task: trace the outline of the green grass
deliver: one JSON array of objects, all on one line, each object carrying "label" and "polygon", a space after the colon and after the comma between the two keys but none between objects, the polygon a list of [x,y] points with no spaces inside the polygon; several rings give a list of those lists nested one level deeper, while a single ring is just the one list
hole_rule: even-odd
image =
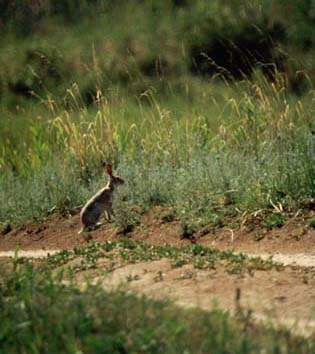
[{"label": "green grass", "polygon": [[[196,309],[189,310],[181,309],[166,301],[153,301],[117,291],[107,292],[101,286],[88,283],[84,291],[79,291],[74,281],[67,281],[67,286],[63,281],[64,277],[62,272],[56,272],[55,268],[60,266],[69,255],[61,253],[48,259],[49,267],[37,265],[35,269],[29,261],[14,259],[13,263],[1,262],[0,290],[0,353],[72,353],[77,352],[100,353],[219,353],[296,353],[311,353],[314,349],[314,337],[304,338],[291,334],[288,330],[255,324],[250,314],[239,307],[237,317],[232,317],[227,313],[215,308],[211,311],[203,311]],[[99,253],[107,252],[117,246],[122,256],[131,255],[138,260],[147,254],[156,259],[156,255],[174,255],[177,251],[173,249],[151,248],[142,244],[122,241],[118,243],[99,245],[95,244],[73,251],[70,255],[98,257]],[[197,257],[202,255],[206,258],[211,254],[205,248],[192,246],[191,251]],[[188,254],[188,249],[182,253]]]},{"label": "green grass", "polygon": [[[27,127],[17,125],[10,133],[16,137],[5,144],[0,152],[0,196],[5,202],[0,204],[0,223],[23,224],[32,218],[42,219],[54,211],[62,211],[79,207],[106,182],[101,167],[101,160],[113,161],[116,171],[128,182],[116,195],[117,223],[124,227],[137,222],[141,213],[156,205],[172,206],[183,225],[201,227],[208,223],[223,224],[225,214],[240,214],[262,209],[284,213],[305,204],[315,196],[314,146],[312,92],[305,98],[298,100],[287,93],[279,81],[279,88],[258,77],[257,82],[210,86],[203,96],[194,98],[191,106],[187,105],[184,98],[173,94],[165,101],[156,97],[153,92],[147,94],[144,101],[137,102],[114,93],[110,101],[103,97],[95,108],[89,110],[80,99],[79,91],[75,88],[68,93],[71,99],[67,108],[56,102],[47,101],[47,117],[31,121]],[[26,139],[21,143],[21,135]],[[216,86],[220,90],[214,93]]]},{"label": "green grass", "polygon": [[313,218],[312,218],[308,220],[308,226],[310,229],[314,229],[315,227],[315,219]]},{"label": "green grass", "polygon": [[[0,70],[0,196],[0,224],[20,225],[32,219],[44,219],[49,213],[80,207],[104,182],[100,166],[101,160],[110,160],[127,181],[127,187],[120,192],[116,199],[117,221],[123,230],[139,222],[139,214],[155,205],[171,206],[182,223],[184,235],[209,223],[223,225],[226,213],[241,214],[262,209],[272,212],[278,209],[285,213],[315,197],[314,143],[314,93],[311,74],[313,60],[309,59],[309,48],[299,48],[300,41],[312,47],[308,3],[303,1],[286,17],[289,6],[281,3],[271,6],[267,0],[241,4],[198,1],[193,4],[168,1],[159,5],[145,0],[136,6],[130,1],[116,8],[105,1],[94,3],[65,0],[57,6],[47,1],[37,14],[30,3],[17,2],[15,8],[3,7],[4,34],[1,39]],[[252,40],[255,31],[249,31],[248,26],[260,28],[266,37],[270,28],[282,28],[288,40],[278,43],[283,50],[306,58],[305,63],[296,65],[295,55],[289,58],[287,72],[275,72],[272,81],[262,75],[265,65],[258,65],[242,80],[203,76],[192,70],[192,49],[199,46],[205,53],[217,38],[233,40]],[[11,89],[17,83],[29,86],[33,97],[25,97]],[[156,68],[160,59],[165,61],[165,73]],[[91,17],[96,5],[102,7],[100,15]],[[279,18],[274,16],[274,6],[281,9]],[[288,26],[290,15],[294,18],[295,27]],[[294,84],[304,89],[293,90]],[[267,27],[265,18],[271,18]]]},{"label": "green grass", "polygon": [[[42,2],[36,6],[30,1],[13,0],[12,6],[3,0],[1,18],[2,28],[0,62],[0,103],[11,112],[39,102],[51,94],[62,101],[67,94],[67,90],[74,84],[79,84],[85,104],[92,104],[92,98],[100,90],[108,96],[114,90],[121,90],[138,98],[153,87],[161,97],[169,97],[169,85],[182,96],[196,79],[206,82],[211,75],[210,60],[203,58],[199,68],[195,68],[200,53],[216,57],[218,51],[225,51],[226,56],[235,46],[254,47],[252,54],[258,49],[254,46],[264,41],[268,48],[259,48],[261,56],[270,52],[271,56],[266,63],[262,58],[247,72],[237,53],[230,56],[234,68],[245,69],[247,80],[255,75],[255,68],[265,70],[276,62],[280,54],[282,63],[278,67],[285,77],[287,87],[291,92],[302,94],[313,87],[315,62],[312,53],[315,45],[313,33],[313,5],[307,0],[271,3],[267,0],[244,1],[241,5],[235,1],[223,3],[217,0],[211,2],[200,0],[193,2],[180,2],[169,0],[158,4],[148,0],[136,4],[130,0],[114,5],[107,1],[64,0],[58,5],[51,1]],[[22,84],[32,92],[32,98],[28,97],[28,93],[14,89],[15,84]],[[216,48],[222,41],[228,48]],[[219,67],[229,63],[228,59],[223,63],[216,63]],[[230,77],[222,67],[220,71]]]},{"label": "green grass", "polygon": [[[144,212],[158,204],[173,212],[162,220],[179,220],[183,237],[191,237],[194,232],[210,224],[220,228],[230,217],[260,213],[265,216],[261,223],[267,228],[281,227],[291,212],[312,204],[315,196],[314,126],[314,59],[313,12],[308,1],[271,3],[267,1],[243,2],[189,2],[167,1],[159,3],[144,1],[138,4],[128,1],[114,5],[106,1],[98,1],[97,5],[82,0],[62,0],[56,5],[46,0],[38,13],[30,10],[31,2],[16,2],[17,7],[7,7],[4,1],[0,21],[3,31],[0,41],[0,232],[33,220],[42,220],[50,214],[78,208],[105,183],[100,161],[112,161],[117,172],[127,181],[115,197],[116,224],[124,234],[138,225]],[[99,259],[110,257],[113,249],[119,252],[120,259],[129,262],[169,258],[176,267],[192,262],[196,268],[210,268],[223,263],[226,271],[236,274],[278,268],[275,263],[205,248],[197,245],[180,249],[172,247],[154,247],[129,241],[100,245],[94,244],[50,257],[46,265],[34,268],[29,263],[21,264],[16,260],[2,271],[0,277],[0,353],[295,353],[314,353],[315,340],[300,338],[285,330],[254,325],[249,315],[237,320],[218,310],[209,312],[180,310],[169,303],[152,301],[117,292],[109,293],[97,286],[90,285],[81,293],[73,283],[66,287],[62,282],[62,274],[56,275],[55,267],[64,268],[74,257],[82,257],[82,264],[71,271],[94,269]],[[276,72],[272,81],[263,76],[264,65],[259,65],[241,81],[207,76],[207,58],[196,72],[193,65],[193,49],[207,53],[218,39],[241,43],[248,40],[256,43],[278,29],[285,34],[272,49],[274,55],[282,51],[287,57],[284,72]],[[21,83],[33,92],[31,96],[15,92]],[[105,6],[97,17],[94,6]],[[309,219],[308,228],[314,228],[314,220]]]},{"label": "green grass", "polygon": [[281,227],[285,224],[286,218],[283,214],[276,214],[276,213],[268,216],[264,219],[263,224],[267,229],[271,229],[277,227]]}]

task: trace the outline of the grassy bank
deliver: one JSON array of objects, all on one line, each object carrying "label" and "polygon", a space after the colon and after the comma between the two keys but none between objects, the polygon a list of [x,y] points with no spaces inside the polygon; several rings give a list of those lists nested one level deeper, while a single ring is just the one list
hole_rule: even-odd
[{"label": "grassy bank", "polygon": [[290,211],[307,204],[315,197],[314,143],[314,92],[310,91],[303,98],[298,99],[287,92],[280,77],[278,82],[272,84],[258,75],[256,81],[227,84],[209,83],[204,92],[192,97],[170,94],[167,100],[158,98],[153,91],[146,92],[139,101],[114,93],[110,100],[99,94],[99,101],[93,109],[87,107],[80,99],[80,92],[78,88],[69,89],[67,107],[51,99],[45,102],[45,117],[40,110],[36,119],[29,121],[27,127],[17,124],[11,133],[15,138],[3,144],[0,156],[1,165],[0,188],[1,202],[0,211],[0,222],[5,223],[20,224],[33,218],[40,219],[55,211],[63,211],[81,206],[87,198],[106,182],[100,164],[102,160],[109,160],[113,162],[118,173],[124,177],[127,183],[116,196],[117,224],[136,222],[140,213],[156,205],[172,206],[183,223],[193,224],[197,227],[223,219],[226,213],[239,214],[260,209]]}]

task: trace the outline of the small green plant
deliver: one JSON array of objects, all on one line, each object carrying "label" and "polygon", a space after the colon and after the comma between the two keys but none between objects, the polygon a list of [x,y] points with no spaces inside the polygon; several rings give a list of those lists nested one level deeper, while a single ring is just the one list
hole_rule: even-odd
[{"label": "small green plant", "polygon": [[278,213],[274,213],[265,217],[265,218],[262,223],[264,227],[268,228],[266,229],[278,228],[282,227],[285,223],[287,219],[285,215]]},{"label": "small green plant", "polygon": [[8,233],[12,230],[12,228],[10,224],[11,223],[3,222],[1,223],[0,221],[0,235],[4,235]]},{"label": "small green plant", "polygon": [[308,228],[313,229],[315,229],[315,218],[312,218],[308,220]]},{"label": "small green plant", "polygon": [[212,214],[209,220],[211,225],[215,227],[223,227],[224,225],[224,217],[222,215],[216,214]]},{"label": "small green plant", "polygon": [[[165,258],[170,259],[173,267],[181,267],[186,264],[193,264],[196,268],[203,269],[212,269],[219,265],[223,266],[227,272],[241,274],[248,272],[253,273],[256,269],[261,271],[282,268],[281,264],[274,262],[270,259],[265,261],[258,257],[249,257],[243,254],[234,253],[229,251],[219,251],[218,249],[205,247],[199,244],[195,244],[183,247],[165,246],[153,246],[142,242],[138,242],[127,237],[123,237],[118,241],[109,241],[105,243],[96,243],[92,242],[87,246],[75,248],[74,250],[66,250],[51,256],[44,262],[40,265],[44,269],[69,269],[73,272],[77,272],[90,269],[96,269],[100,260],[108,260],[108,266],[104,266],[102,262],[102,268],[110,271],[114,270],[112,266],[115,261],[134,263],[158,260]],[[78,259],[80,262],[73,262]]]},{"label": "small green plant", "polygon": [[161,223],[170,223],[176,220],[176,211],[173,209],[169,209],[171,210],[167,210],[160,215],[159,217],[161,221]]},{"label": "small green plant", "polygon": [[187,238],[189,239],[196,233],[197,229],[196,225],[187,221],[183,220],[182,219],[180,226],[180,238],[183,239]]},{"label": "small green plant", "polygon": [[115,215],[115,224],[118,228],[118,232],[123,235],[126,235],[134,230],[136,226],[140,224],[141,208],[136,208],[138,207],[132,204],[132,200],[128,199],[127,190],[118,193],[115,197],[114,207]]},{"label": "small green plant", "polygon": [[264,239],[266,235],[264,232],[258,231],[260,232],[256,232],[253,237],[254,241],[260,241]]}]

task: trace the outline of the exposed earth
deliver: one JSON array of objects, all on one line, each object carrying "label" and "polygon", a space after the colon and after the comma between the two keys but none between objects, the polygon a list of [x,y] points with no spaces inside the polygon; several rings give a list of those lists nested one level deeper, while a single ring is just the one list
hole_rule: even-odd
[{"label": "exposed earth", "polygon": [[[166,211],[158,208],[144,215],[140,224],[131,232],[126,235],[130,238],[155,245],[172,245],[179,246],[196,243],[224,250],[228,249],[266,258],[273,255],[273,260],[284,264],[283,268],[267,270],[257,270],[253,273],[229,274],[220,265],[214,269],[200,270],[189,264],[179,268],[173,268],[169,259],[131,264],[122,264],[105,276],[101,268],[78,275],[82,287],[87,274],[96,282],[101,282],[104,287],[112,289],[119,287],[156,298],[167,297],[184,306],[198,306],[204,309],[209,309],[216,305],[221,308],[235,312],[240,305],[247,315],[253,311],[255,318],[266,319],[297,329],[306,334],[315,333],[315,230],[308,228],[304,218],[300,216],[291,217],[282,228],[265,229],[254,220],[242,223],[233,229],[229,227],[209,227],[196,232],[192,237],[180,239],[180,221],[161,217]],[[78,234],[80,227],[78,211],[64,216],[51,216],[46,221],[27,225],[0,236],[0,257],[13,256],[16,249],[20,250],[20,256],[31,257],[43,257],[50,253],[87,244],[83,237]],[[114,225],[106,224],[91,233],[91,240],[100,242],[117,239],[123,237]],[[235,302],[235,294],[240,291],[241,301]]]},{"label": "exposed earth", "polygon": [[[168,219],[168,211],[161,208],[155,208],[143,216],[140,225],[126,235],[132,239],[141,240],[154,245],[163,245],[167,244],[179,246],[193,242],[197,242],[205,246],[212,246],[221,249],[226,249],[255,254],[287,254],[291,255],[302,254],[315,256],[315,229],[307,227],[307,223],[304,216],[295,216],[290,218],[283,227],[267,229],[259,225],[259,217],[245,218],[243,222],[234,227],[205,227],[194,234],[193,237],[180,238],[180,222],[175,219]],[[17,246],[20,250],[60,250],[85,245],[87,241],[77,232],[80,230],[79,211],[77,210],[65,215],[53,215],[40,223],[36,222],[25,225],[0,236],[0,251],[16,250]],[[90,233],[91,240],[99,242],[121,238],[123,234],[112,224],[105,224],[101,227]]]}]

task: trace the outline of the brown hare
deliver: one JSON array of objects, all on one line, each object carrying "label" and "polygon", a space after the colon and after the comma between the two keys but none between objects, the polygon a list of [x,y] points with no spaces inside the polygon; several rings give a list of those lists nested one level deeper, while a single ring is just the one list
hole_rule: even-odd
[{"label": "brown hare", "polygon": [[102,214],[106,211],[108,221],[111,221],[112,216],[114,215],[112,206],[113,198],[113,194],[115,187],[119,185],[124,184],[124,180],[118,176],[114,176],[112,172],[112,165],[108,163],[104,162],[102,165],[109,177],[109,180],[106,186],[97,192],[85,205],[82,209],[80,214],[80,218],[82,225],[82,229],[78,232],[80,233],[92,230],[98,225],[98,222]]}]

